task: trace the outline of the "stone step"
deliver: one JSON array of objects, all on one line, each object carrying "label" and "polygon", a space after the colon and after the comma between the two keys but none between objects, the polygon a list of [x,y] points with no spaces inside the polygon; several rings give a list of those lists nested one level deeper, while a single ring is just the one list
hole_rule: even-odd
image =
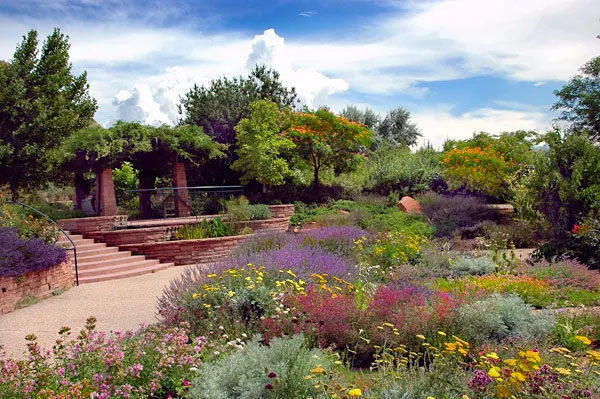
[{"label": "stone step", "polygon": [[103,281],[132,277],[155,272],[166,269],[174,265],[171,263],[160,263],[152,265],[143,268],[139,268],[128,271],[122,272],[117,272],[108,274],[104,274],[100,276],[88,277],[80,278],[80,284],[84,284]]},{"label": "stone step", "polygon": [[129,251],[118,251],[118,248],[111,247],[101,248],[106,252],[94,253],[90,255],[81,256],[78,251],[78,263],[87,263],[96,262],[114,259],[120,259],[129,257],[132,253]]},{"label": "stone step", "polygon": [[91,270],[97,268],[101,268],[106,266],[110,266],[117,265],[138,261],[146,260],[145,256],[141,255],[130,255],[129,251],[124,252],[119,252],[115,253],[108,259],[99,260],[97,259],[92,260],[88,259],[82,259],[86,261],[78,260],[78,266],[79,270]]},{"label": "stone step", "polygon": [[100,247],[88,249],[84,251],[80,251],[78,247],[77,252],[78,261],[91,256],[111,254],[112,253],[119,252],[119,249],[116,247],[108,247],[105,245]]},{"label": "stone step", "polygon": [[80,279],[83,278],[98,276],[101,276],[118,273],[127,273],[133,270],[141,269],[155,265],[161,263],[157,260],[150,260],[142,259],[141,261],[136,259],[133,260],[125,259],[125,261],[119,264],[99,267],[96,267],[92,269],[82,270],[79,271],[79,275]]},{"label": "stone step", "polygon": [[[75,240],[74,238],[73,243],[78,248],[85,245],[93,244],[95,243],[93,239],[81,239]],[[67,240],[63,241],[60,241],[60,240],[56,242],[56,245],[66,247],[72,247],[72,243]]]}]

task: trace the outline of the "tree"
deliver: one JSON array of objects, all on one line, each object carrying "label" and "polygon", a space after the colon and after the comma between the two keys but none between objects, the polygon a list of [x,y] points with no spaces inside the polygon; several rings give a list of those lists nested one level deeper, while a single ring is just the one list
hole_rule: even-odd
[{"label": "tree", "polygon": [[379,116],[372,110],[366,107],[364,111],[352,105],[348,105],[347,107],[343,109],[340,113],[341,116],[345,117],[350,121],[362,124],[368,127],[369,129],[374,130],[376,129],[379,123]]},{"label": "tree", "polygon": [[283,128],[289,124],[289,113],[279,111],[277,104],[268,100],[259,100],[250,104],[250,116],[241,120],[235,129],[237,133],[237,154],[239,158],[232,165],[232,169],[244,172],[241,183],[246,184],[253,178],[263,185],[263,192],[266,192],[266,185],[281,185],[286,177],[290,176],[292,172],[286,159],[281,156],[283,152],[290,150],[296,146],[290,139],[280,134]]},{"label": "tree", "polygon": [[319,178],[319,173],[323,165],[332,166],[336,173],[353,170],[356,166],[359,156],[358,151],[361,146],[370,146],[372,138],[372,131],[363,125],[350,121],[344,117],[339,117],[324,108],[314,112],[307,112],[295,114],[292,118],[292,123],[286,134],[296,145],[300,154],[312,164],[314,175],[313,186],[318,187],[320,183]]},{"label": "tree", "polygon": [[497,136],[482,132],[467,140],[459,141],[449,141],[444,144],[445,153],[442,162],[445,168],[444,173],[449,185],[453,189],[464,187],[471,190],[479,191],[487,195],[504,200],[510,196],[510,182],[513,177],[530,166],[533,160],[532,141],[530,140],[536,132],[520,131],[503,133]]},{"label": "tree", "polygon": [[558,102],[553,105],[552,109],[561,112],[559,119],[567,121],[571,123],[571,129],[578,131],[588,131],[593,140],[600,140],[600,57],[596,57],[588,62],[580,69],[581,74],[575,76],[560,90],[554,91],[554,94],[559,98]]},{"label": "tree", "polygon": [[278,72],[257,65],[247,78],[241,77],[229,79],[225,77],[213,80],[206,86],[200,86],[194,85],[192,89],[182,97],[179,106],[179,111],[182,115],[181,123],[202,126],[205,132],[219,142],[229,144],[235,144],[235,127],[241,119],[249,116],[251,103],[256,100],[267,99],[274,102],[281,109],[294,106],[298,101],[295,88],[288,89],[280,82]]},{"label": "tree", "polygon": [[89,86],[85,72],[78,76],[72,75],[68,52],[69,48],[68,37],[61,33],[58,28],[46,38],[38,58],[38,47],[37,31],[31,30],[16,49],[12,61],[0,63],[0,185],[9,184],[13,197],[17,197],[19,189],[31,190],[42,185],[48,181],[51,171],[51,151],[57,148],[65,138],[77,130],[89,125],[97,108],[96,101],[88,94]]},{"label": "tree", "polygon": [[396,146],[412,146],[416,144],[418,139],[421,135],[420,131],[415,124],[410,122],[410,113],[402,107],[400,107],[390,111],[377,127],[375,139],[376,144],[387,143]]}]

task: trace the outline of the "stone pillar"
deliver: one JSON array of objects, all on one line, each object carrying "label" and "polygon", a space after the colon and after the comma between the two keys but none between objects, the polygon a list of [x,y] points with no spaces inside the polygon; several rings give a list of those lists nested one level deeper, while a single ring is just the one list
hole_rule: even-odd
[{"label": "stone pillar", "polygon": [[96,198],[95,205],[97,214],[101,216],[112,216],[116,215],[117,211],[116,199],[112,174],[112,168],[105,168],[96,173]]},{"label": "stone pillar", "polygon": [[[176,189],[175,192],[175,212],[176,216],[181,217],[190,216],[191,212],[191,207],[189,201],[189,195],[187,189]],[[187,181],[186,176],[185,167],[183,162],[175,162],[173,170],[173,179],[175,188],[183,187],[187,187]]]}]

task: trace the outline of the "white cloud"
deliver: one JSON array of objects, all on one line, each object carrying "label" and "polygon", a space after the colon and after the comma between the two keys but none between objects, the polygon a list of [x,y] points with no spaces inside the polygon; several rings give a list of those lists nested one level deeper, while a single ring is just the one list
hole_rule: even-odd
[{"label": "white cloud", "polygon": [[411,118],[421,130],[423,136],[420,141],[421,144],[430,142],[434,147],[440,148],[446,139],[465,139],[471,137],[475,133],[483,131],[494,134],[506,131],[527,130],[534,130],[540,132],[547,130],[551,125],[548,115],[541,111],[532,109],[526,106],[520,109],[481,108],[457,115],[453,114],[451,104],[431,109],[424,109],[411,113]]},{"label": "white cloud", "polygon": [[308,10],[310,11],[304,11],[299,13],[298,15],[305,17],[311,17],[317,14],[317,12],[312,10]]},{"label": "white cloud", "polygon": [[302,102],[312,108],[326,104],[327,98],[330,95],[348,90],[349,85],[345,80],[331,78],[319,72],[312,67],[298,68],[294,66],[292,61],[293,57],[289,50],[284,43],[284,38],[277,35],[274,29],[268,29],[261,35],[256,35],[252,43],[252,51],[247,58],[246,67],[250,71],[256,64],[265,65],[278,71],[281,77],[281,81],[289,87],[295,87]]}]

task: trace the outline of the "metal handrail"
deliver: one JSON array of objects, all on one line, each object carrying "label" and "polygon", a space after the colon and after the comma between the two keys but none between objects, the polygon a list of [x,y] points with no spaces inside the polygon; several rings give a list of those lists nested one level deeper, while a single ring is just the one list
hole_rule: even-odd
[{"label": "metal handrail", "polygon": [[204,190],[211,189],[218,189],[223,192],[228,192],[222,189],[239,189],[243,190],[245,186],[237,185],[233,185],[231,186],[205,186],[183,187],[167,187],[163,188],[143,189],[125,190],[122,192],[139,192],[162,191],[170,191],[181,190],[188,189],[186,190],[195,189],[200,189]]},{"label": "metal handrail", "polygon": [[76,280],[76,285],[79,286],[78,268],[76,250],[76,246],[73,241],[68,235],[54,220],[44,213],[37,209],[29,205],[22,203],[18,201],[9,201],[8,204],[20,205],[29,209],[37,213],[38,214],[43,216],[55,225],[64,236],[68,239],[72,246],[72,248],[62,248],[68,250],[73,250],[74,257],[74,261]]}]

